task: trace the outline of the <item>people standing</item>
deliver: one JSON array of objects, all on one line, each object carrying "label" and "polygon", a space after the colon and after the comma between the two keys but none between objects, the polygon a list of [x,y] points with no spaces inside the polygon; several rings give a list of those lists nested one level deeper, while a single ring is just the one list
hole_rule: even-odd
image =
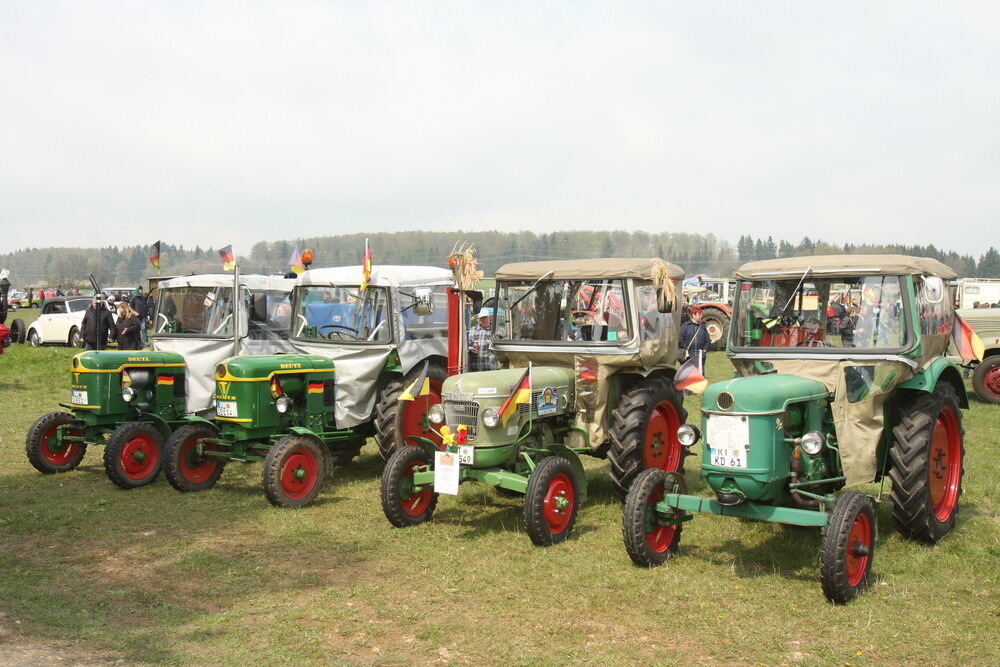
[{"label": "people standing", "polygon": [[492,309],[484,308],[478,313],[476,324],[471,327],[468,333],[468,347],[469,355],[468,371],[473,372],[493,370],[497,369],[497,359],[491,348],[490,330],[493,313]]},{"label": "people standing", "polygon": [[704,353],[711,348],[711,340],[708,332],[702,321],[703,315],[701,307],[692,305],[689,309],[689,320],[681,325],[679,333],[680,361],[685,361],[692,356],[699,355],[699,366],[704,367]]},{"label": "people standing", "polygon": [[123,302],[118,305],[118,319],[116,325],[117,338],[119,350],[133,350],[142,349],[140,333],[140,321],[137,312],[131,308],[129,304]]},{"label": "people standing", "polygon": [[97,294],[93,299],[91,304],[85,312],[81,326],[82,333],[86,350],[101,350],[106,348],[108,343],[114,339],[117,333],[111,311],[105,305],[103,295]]},{"label": "people standing", "polygon": [[141,347],[147,346],[146,328],[148,313],[147,308],[148,302],[141,286],[137,286],[135,293],[130,300],[129,304],[130,308],[136,312],[139,324],[139,331]]}]

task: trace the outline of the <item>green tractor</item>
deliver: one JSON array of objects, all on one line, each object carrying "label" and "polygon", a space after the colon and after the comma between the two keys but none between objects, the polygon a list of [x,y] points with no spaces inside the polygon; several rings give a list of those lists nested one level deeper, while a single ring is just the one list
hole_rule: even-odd
[{"label": "green tractor", "polygon": [[856,490],[835,493],[844,487],[891,480],[892,517],[903,536],[934,544],[954,528],[962,487],[964,451],[961,408],[969,407],[960,370],[944,356],[952,332],[952,301],[945,281],[955,276],[950,268],[933,259],[872,255],[801,257],[748,263],[740,268],[728,350],[738,377],[709,386],[702,397],[701,428],[687,423],[678,429],[679,440],[694,454],[703,432],[701,473],[715,497],[687,495],[683,476],[659,470],[645,471],[635,481],[626,499],[622,527],[626,550],[636,565],[660,565],[676,553],[684,523],[698,512],[822,529],[820,577],[825,596],[834,603],[847,603],[866,588],[878,536],[873,498]]},{"label": "green tractor", "polygon": [[[49,412],[39,417],[26,434],[26,454],[29,461],[42,474],[69,472],[80,465],[88,445],[104,445],[104,467],[109,480],[125,490],[151,484],[159,474],[164,458],[164,443],[189,413],[204,413],[211,408],[211,392],[204,389],[207,382],[210,386],[217,363],[232,353],[234,333],[231,297],[234,278],[230,275],[196,275],[161,282],[157,316],[154,320],[153,350],[120,351],[116,350],[88,351],[75,355],[71,364],[70,403],[59,403],[66,411]],[[292,281],[275,277],[250,275],[239,278],[246,307],[241,310],[242,323],[239,333],[245,348],[263,350],[291,350],[279,324],[268,318],[268,305],[274,306],[290,294]]]},{"label": "green tractor", "polygon": [[[476,481],[496,487],[506,494],[525,495],[524,520],[529,538],[538,546],[562,542],[571,532],[579,506],[588,494],[580,454],[610,458],[610,475],[616,495],[622,498],[640,471],[649,467],[676,473],[682,469],[684,452],[675,433],[686,417],[680,394],[673,388],[681,301],[677,284],[684,271],[659,259],[597,259],[508,264],[497,271],[497,310],[492,332],[493,351],[506,368],[451,376],[442,384],[442,404],[431,408],[428,418],[444,437],[443,441],[411,439],[418,445],[401,448],[387,462],[381,482],[381,503],[387,519],[399,528],[431,519],[439,493],[456,494],[459,482]],[[409,393],[419,395],[421,388],[416,382]]]}]

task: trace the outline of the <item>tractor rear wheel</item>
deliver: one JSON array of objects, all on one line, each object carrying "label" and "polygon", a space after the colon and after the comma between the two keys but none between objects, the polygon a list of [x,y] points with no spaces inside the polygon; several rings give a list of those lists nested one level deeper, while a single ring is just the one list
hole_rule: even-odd
[{"label": "tractor rear wheel", "polygon": [[197,447],[199,439],[217,436],[218,431],[209,424],[195,423],[179,427],[166,442],[163,465],[166,478],[172,487],[181,492],[195,492],[210,489],[215,485],[223,472],[225,463],[220,460],[199,456]]},{"label": "tractor rear wheel", "polygon": [[416,380],[422,369],[422,365],[415,368],[401,381],[392,381],[385,386],[376,405],[375,416],[376,440],[381,458],[387,461],[397,448],[419,443],[406,440],[410,436],[418,436],[440,444],[441,438],[432,428],[427,416],[430,406],[441,402],[441,386],[447,376],[445,369],[436,364],[430,364],[428,374],[430,387],[428,396],[415,396],[413,401],[400,401],[398,396]]},{"label": "tractor rear wheel", "polygon": [[[622,531],[627,552],[634,563],[639,566],[650,567],[661,565],[675,555],[679,544],[683,524],[664,524],[655,511],[655,505],[663,499],[665,488],[669,485],[673,492],[684,493],[683,478],[678,475],[672,475],[661,469],[646,469],[637,476],[627,495],[623,514]],[[682,515],[679,509],[671,518],[676,519]]]},{"label": "tractor rear wheel", "polygon": [[823,540],[821,555],[821,582],[824,594],[830,601],[839,604],[847,603],[863,591],[867,584],[872,565],[877,530],[874,504],[868,496],[854,491],[848,491],[839,496],[832,510]]},{"label": "tractor rear wheel", "polygon": [[22,344],[26,341],[26,327],[25,323],[22,319],[16,318],[11,323],[9,329],[12,342]]},{"label": "tractor rear wheel", "polygon": [[578,489],[573,469],[568,460],[558,456],[548,456],[541,460],[529,477],[524,506],[524,518],[526,530],[532,542],[539,546],[550,546],[564,541],[572,530],[575,521],[578,505]]},{"label": "tractor rear wheel", "polygon": [[[36,470],[45,474],[68,472],[79,466],[86,452],[86,444],[82,442],[73,442],[57,446],[55,440],[60,427],[73,423],[76,419],[71,413],[61,412],[50,412],[39,417],[28,430],[26,441],[26,454],[29,461]],[[70,426],[62,429],[64,434],[81,437],[82,432],[79,428]]]},{"label": "tractor rear wheel", "polygon": [[312,438],[294,435],[281,438],[269,451],[265,461],[262,477],[262,484],[266,497],[271,504],[279,507],[297,509],[309,505],[315,498],[328,469],[327,455],[324,448]]},{"label": "tractor rear wheel", "polygon": [[162,466],[164,447],[164,440],[160,431],[152,423],[135,421],[122,424],[112,434],[105,447],[104,456],[105,471],[109,479],[119,487],[127,490],[147,485],[153,482],[159,474]]},{"label": "tractor rear wheel", "polygon": [[1000,404],[1000,353],[984,358],[975,369],[972,382],[975,393],[982,401],[992,404]]},{"label": "tractor rear wheel", "polygon": [[717,308],[704,308],[702,321],[708,334],[714,349],[720,342],[725,343],[725,339],[730,322],[730,317],[726,315],[724,311]]},{"label": "tractor rear wheel", "polygon": [[610,431],[610,446],[608,457],[611,463],[610,472],[614,495],[623,502],[633,481],[642,470],[652,468],[683,474],[683,460],[686,453],[676,436],[677,428],[685,421],[687,414],[680,395],[674,388],[670,377],[663,375],[654,375],[642,381],[625,394],[613,414],[613,421]]},{"label": "tractor rear wheel", "polygon": [[404,446],[396,450],[390,457],[383,470],[380,486],[380,495],[383,512],[392,525],[403,528],[419,524],[432,518],[438,499],[438,495],[431,486],[419,489],[414,488],[413,475],[417,467],[431,467],[434,459],[421,448],[413,446]]},{"label": "tractor rear wheel", "polygon": [[893,430],[895,441],[890,451],[892,465],[889,473],[892,483],[893,516],[901,532],[908,537],[927,543],[935,543],[944,537],[954,525],[962,489],[964,450],[962,417],[957,394],[952,386],[940,382],[933,393],[922,395],[900,407],[900,422]]}]

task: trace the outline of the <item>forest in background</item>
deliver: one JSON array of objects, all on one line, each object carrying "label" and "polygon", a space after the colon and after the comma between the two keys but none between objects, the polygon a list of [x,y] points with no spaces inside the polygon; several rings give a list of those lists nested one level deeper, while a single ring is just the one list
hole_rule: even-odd
[{"label": "forest in background", "polygon": [[[1000,278],[1000,252],[992,246],[978,258],[930,246],[849,244],[835,245],[805,237],[799,243],[744,235],[734,245],[711,234],[663,232],[657,233],[614,231],[569,231],[538,234],[531,232],[432,232],[404,231],[391,233],[353,234],[254,243],[248,256],[238,256],[241,273],[282,273],[288,270],[288,261],[296,249],[313,248],[315,255],[314,267],[360,264],[367,237],[376,264],[407,264],[444,266],[445,259],[457,242],[475,246],[481,267],[489,277],[505,262],[598,257],[661,257],[684,268],[687,274],[727,275],[744,261],[816,254],[862,254],[893,253],[936,258],[954,268],[961,277]],[[9,268],[14,287],[87,285],[91,273],[102,286],[126,286],[139,284],[145,277],[158,274],[148,261],[151,245],[96,248],[28,248],[0,256],[0,268]],[[166,237],[161,241],[161,276],[221,272],[221,262],[217,249],[171,243]]]}]

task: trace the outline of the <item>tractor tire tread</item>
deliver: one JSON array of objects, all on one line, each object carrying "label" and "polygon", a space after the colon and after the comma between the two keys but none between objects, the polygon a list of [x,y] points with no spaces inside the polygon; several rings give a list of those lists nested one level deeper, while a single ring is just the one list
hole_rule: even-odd
[{"label": "tractor tire tread", "polygon": [[61,411],[45,413],[35,421],[27,432],[25,449],[28,460],[35,469],[44,474],[55,474],[68,472],[78,467],[84,457],[87,447],[85,443],[81,443],[79,454],[64,466],[54,466],[46,461],[40,450],[42,435],[54,424],[66,423],[76,420],[73,414]]}]

